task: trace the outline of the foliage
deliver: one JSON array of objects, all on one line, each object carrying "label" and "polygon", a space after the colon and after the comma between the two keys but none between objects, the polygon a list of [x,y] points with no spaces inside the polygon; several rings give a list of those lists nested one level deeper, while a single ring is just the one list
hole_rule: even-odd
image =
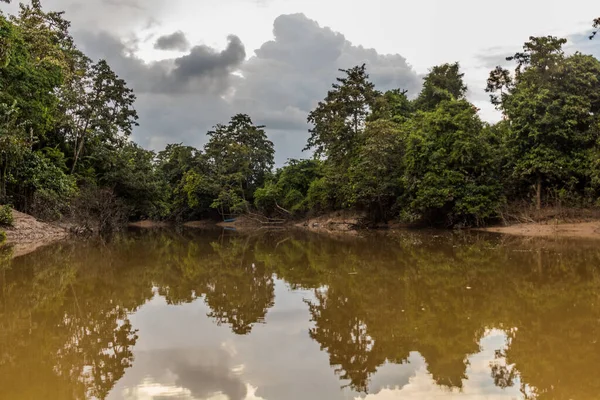
[{"label": "foliage", "polygon": [[273,143],[268,139],[263,126],[254,125],[250,117],[244,114],[236,114],[227,125],[218,124],[212,131],[208,132],[210,139],[205,148],[208,167],[217,186],[218,190],[211,207],[220,210],[220,214],[231,213],[240,213],[248,210],[254,191],[263,184],[274,163],[274,150]]},{"label": "foliage", "polygon": [[323,176],[323,163],[318,160],[302,160],[290,159],[287,164],[276,172],[273,178],[255,192],[255,204],[258,209],[270,214],[278,211],[282,212],[281,206],[288,211],[297,214],[301,214],[309,210],[307,197],[309,189],[313,181]]},{"label": "foliage", "polygon": [[546,188],[561,189],[570,185],[569,181],[574,180],[575,187],[582,188],[589,183],[590,160],[587,155],[598,145],[600,98],[600,61],[591,56],[586,56],[579,53],[566,57],[561,47],[567,40],[549,36],[545,37],[532,37],[524,46],[524,51],[508,58],[517,63],[513,79],[507,72],[497,68],[490,76],[487,90],[492,94],[492,100],[503,112],[510,122],[510,129],[507,135],[508,151],[513,162],[512,178],[535,187],[536,205],[540,209]]},{"label": "foliage", "polygon": [[348,172],[352,191],[351,205],[369,210],[373,221],[381,220],[387,221],[391,215],[397,198],[403,194],[403,177],[404,168],[403,161],[405,154],[405,134],[402,126],[386,119],[382,119],[367,123],[364,133],[363,143]]},{"label": "foliage", "polygon": [[341,69],[345,76],[337,79],[337,83],[332,84],[333,89],[329,91],[327,95],[308,116],[308,120],[314,127],[309,130],[310,134],[306,149],[314,149],[317,156],[325,155],[333,162],[341,164],[350,157],[358,144],[359,136],[363,129],[367,118],[374,103],[379,94],[375,89],[374,84],[368,81],[369,76],[366,72],[366,64],[346,70]]},{"label": "foliage", "polygon": [[13,216],[12,207],[9,205],[3,205],[1,206],[0,207],[0,225],[5,226],[12,226],[14,221]]},{"label": "foliage", "polygon": [[484,124],[477,116],[478,110],[466,100],[467,88],[458,62],[433,66],[423,80],[423,88],[416,96],[398,87],[381,92],[369,78],[366,63],[341,70],[330,90],[308,115],[309,136],[305,149],[314,151],[314,159],[292,160],[274,172],[274,147],[264,126],[255,124],[249,115],[238,114],[207,132],[208,142],[201,150],[182,144],[170,144],[157,153],[143,149],[129,139],[138,121],[134,92],[105,60],[92,60],[75,45],[65,13],[44,10],[39,0],[20,5],[18,15],[0,15],[0,201],[49,221],[75,215],[94,231],[112,231],[127,220],[151,218],[183,221],[259,211],[268,216],[301,217],[309,213],[351,209],[367,213],[373,222],[407,219],[442,225],[484,224],[495,217],[504,201],[546,203],[587,207],[600,204],[600,60],[580,53],[566,55],[562,49],[567,40],[550,36],[529,38],[520,52],[508,58],[516,64],[514,73],[498,66],[491,73],[486,85],[493,104],[503,113],[504,119],[495,125]]},{"label": "foliage", "polygon": [[0,245],[4,244],[6,242],[7,236],[5,231],[0,230]]},{"label": "foliage", "polygon": [[424,79],[423,88],[419,95],[415,101],[415,108],[424,111],[433,111],[441,102],[453,99],[464,99],[467,91],[467,87],[464,83],[463,78],[464,74],[460,72],[460,67],[458,63],[452,64],[445,64],[433,67]]},{"label": "foliage", "polygon": [[73,201],[73,213],[79,225],[84,231],[92,233],[111,234],[122,229],[127,220],[127,208],[123,201],[116,196],[112,190],[104,188],[90,187],[84,187]]},{"label": "foliage", "polygon": [[480,224],[488,218],[493,217],[501,202],[502,190],[496,175],[493,150],[487,138],[483,133],[483,125],[471,104],[464,100],[451,100],[442,102],[434,111],[418,113],[413,121],[407,144],[406,157],[406,174],[407,196],[412,210],[428,220],[450,226],[458,224]]}]

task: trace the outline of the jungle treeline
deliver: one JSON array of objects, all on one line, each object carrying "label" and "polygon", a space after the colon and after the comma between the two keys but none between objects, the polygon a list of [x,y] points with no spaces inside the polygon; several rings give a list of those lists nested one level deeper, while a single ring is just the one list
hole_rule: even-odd
[{"label": "jungle treeline", "polygon": [[512,71],[498,67],[490,73],[486,91],[504,118],[494,125],[481,120],[477,108],[466,98],[467,90],[458,62],[434,66],[424,78],[421,93],[413,94],[399,88],[381,92],[369,79],[367,64],[343,69],[322,101],[308,114],[309,138],[306,147],[310,158],[291,161],[274,171],[274,147],[264,126],[255,124],[249,115],[238,114],[208,132],[208,143],[200,150],[184,144],[171,144],[161,151],[148,151],[129,139],[138,119],[134,93],[105,60],[92,60],[78,49],[69,31],[70,24],[60,12],[46,12],[38,0],[21,5],[18,15],[0,15],[0,202],[45,220],[72,218],[102,221],[100,229],[111,229],[115,221],[150,219],[181,221],[237,215],[249,212],[298,218],[311,214],[348,209],[364,212],[371,221],[423,222],[446,226],[482,225],[498,218],[515,206],[537,208],[556,206],[588,209],[600,206],[600,60],[590,55],[564,52],[565,39],[550,36],[530,38],[509,60],[515,64]]}]

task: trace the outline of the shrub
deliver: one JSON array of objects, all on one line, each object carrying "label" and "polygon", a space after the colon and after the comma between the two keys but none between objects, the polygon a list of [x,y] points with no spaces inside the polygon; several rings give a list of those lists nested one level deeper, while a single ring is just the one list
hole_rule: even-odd
[{"label": "shrub", "polygon": [[109,234],[120,230],[126,226],[128,213],[126,208],[122,201],[116,197],[112,190],[93,187],[87,187],[82,189],[73,202],[73,215],[77,222],[85,231],[103,234]]},{"label": "shrub", "polygon": [[311,211],[323,211],[328,209],[329,203],[329,193],[326,179],[324,177],[313,181],[310,185],[307,195],[307,200],[308,206]]},{"label": "shrub", "polygon": [[5,206],[0,206],[0,225],[8,226],[12,226],[14,221],[13,216],[12,209],[10,205],[3,205]]},{"label": "shrub", "polygon": [[4,244],[4,243],[6,240],[7,236],[5,232],[0,230],[0,245]]}]

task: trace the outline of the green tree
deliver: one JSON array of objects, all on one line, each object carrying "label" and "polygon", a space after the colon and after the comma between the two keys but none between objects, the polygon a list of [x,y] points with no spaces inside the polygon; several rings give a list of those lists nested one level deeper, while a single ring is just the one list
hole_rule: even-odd
[{"label": "green tree", "polygon": [[22,126],[17,122],[18,112],[14,107],[9,107],[5,104],[0,104],[0,201],[6,201],[7,197],[7,185],[10,177],[9,174],[16,164],[22,161],[24,154],[29,148],[27,145],[26,134]]},{"label": "green tree", "polygon": [[417,113],[409,127],[410,133],[407,142],[405,172],[406,195],[404,202],[405,208],[415,215],[432,223],[450,226],[461,224],[481,224],[487,219],[494,216],[502,200],[502,189],[496,175],[495,154],[490,142],[484,133],[483,125],[474,106],[465,100],[449,100],[441,102],[434,111]]},{"label": "green tree", "polygon": [[578,53],[566,58],[561,47],[567,40],[549,36],[545,37],[532,37],[524,46],[524,51],[508,58],[517,64],[513,78],[497,67],[490,76],[487,91],[491,93],[492,100],[502,110],[510,125],[508,142],[510,155],[514,162],[513,177],[534,186],[536,208],[541,209],[545,188],[549,186],[560,189],[582,186],[589,180],[589,153],[597,143],[598,129],[600,61],[590,56],[585,56]]},{"label": "green tree", "polygon": [[460,99],[464,99],[467,91],[467,87],[463,82],[464,73],[460,73],[460,66],[458,62],[451,64],[445,64],[433,67],[429,72],[424,79],[423,88],[416,100],[414,104],[417,109],[425,111],[433,111],[443,100]]},{"label": "green tree", "polygon": [[352,164],[348,172],[353,195],[352,200],[352,205],[369,211],[371,219],[375,221],[382,220],[386,221],[390,217],[397,199],[403,193],[403,162],[405,150],[406,136],[401,125],[386,119],[382,119],[367,123],[364,133],[364,144],[359,148],[357,156],[353,159]]},{"label": "green tree", "polygon": [[71,172],[75,171],[86,142],[94,138],[110,144],[117,145],[121,143],[130,135],[138,117],[133,105],[136,100],[132,90],[128,88],[125,81],[119,78],[105,61],[102,60],[91,66],[86,75],[81,78],[84,82],[78,82],[78,96],[76,108],[73,112],[69,135],[73,146],[73,162]]},{"label": "green tree", "polygon": [[414,111],[414,104],[408,99],[406,90],[394,89],[385,92],[383,95],[377,97],[373,106],[372,113],[369,117],[369,121],[376,121],[382,119],[398,123],[402,123],[411,116]]},{"label": "green tree", "polygon": [[228,210],[236,213],[248,210],[248,204],[253,198],[254,191],[263,184],[274,163],[274,150],[273,143],[268,139],[263,126],[254,125],[250,117],[244,114],[238,114],[233,117],[228,125],[219,124],[211,131],[207,133],[210,138],[204,149],[212,175],[218,187],[213,206],[223,212]]},{"label": "green tree", "polygon": [[336,79],[337,83],[332,84],[333,89],[329,91],[327,95],[308,116],[308,122],[314,126],[309,130],[310,136],[305,150],[315,149],[316,156],[325,156],[334,163],[341,164],[351,156],[359,143],[359,137],[364,128],[366,120],[379,94],[376,90],[367,73],[365,64],[346,70],[340,69],[346,76]]}]

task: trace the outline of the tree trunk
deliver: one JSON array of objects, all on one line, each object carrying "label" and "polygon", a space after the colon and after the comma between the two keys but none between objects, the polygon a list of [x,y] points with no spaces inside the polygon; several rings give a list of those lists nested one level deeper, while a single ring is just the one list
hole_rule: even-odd
[{"label": "tree trunk", "polygon": [[7,170],[8,166],[8,162],[4,163],[3,163],[0,180],[0,200],[4,201],[6,197],[7,193],[6,184]]},{"label": "tree trunk", "polygon": [[538,211],[541,210],[542,194],[542,179],[541,175],[538,175],[537,179],[536,188],[536,208]]},{"label": "tree trunk", "polygon": [[85,137],[82,137],[80,141],[78,146],[76,147],[74,157],[73,165],[71,171],[71,176],[74,172],[81,152],[82,152],[84,144],[84,141]]}]

